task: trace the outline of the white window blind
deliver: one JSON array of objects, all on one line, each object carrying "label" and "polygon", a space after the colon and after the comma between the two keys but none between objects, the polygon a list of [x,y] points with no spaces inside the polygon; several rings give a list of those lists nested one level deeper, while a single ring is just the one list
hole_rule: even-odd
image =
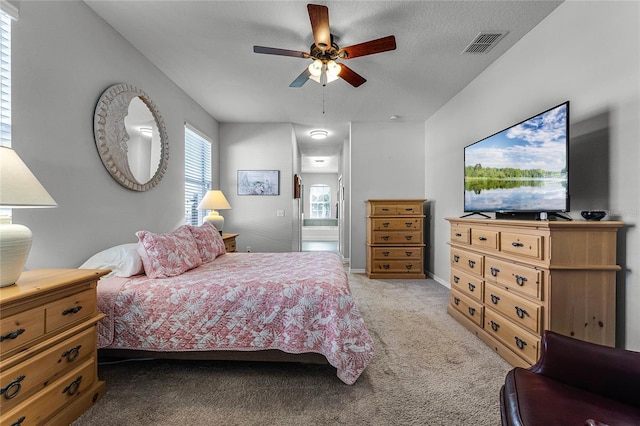
[{"label": "white window blind", "polygon": [[311,218],[331,218],[331,187],[328,185],[310,185]]},{"label": "white window blind", "polygon": [[206,212],[196,208],[208,190],[211,189],[211,178],[212,174],[211,161],[211,141],[193,128],[185,124],[185,224],[197,225],[201,224]]},{"label": "white window blind", "polygon": [[11,146],[11,17],[3,11],[0,11],[0,145],[5,146]]}]

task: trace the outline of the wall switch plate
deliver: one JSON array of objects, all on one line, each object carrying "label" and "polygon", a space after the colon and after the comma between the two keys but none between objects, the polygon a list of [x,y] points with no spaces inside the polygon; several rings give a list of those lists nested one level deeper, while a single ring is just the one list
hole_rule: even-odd
[{"label": "wall switch plate", "polygon": [[284,217],[285,215],[285,210],[281,209],[278,209],[277,212],[277,216],[280,217]]}]

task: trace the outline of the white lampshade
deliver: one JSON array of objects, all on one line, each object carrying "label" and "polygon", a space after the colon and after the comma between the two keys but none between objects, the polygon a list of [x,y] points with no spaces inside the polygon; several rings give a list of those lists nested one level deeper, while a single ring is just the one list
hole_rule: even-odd
[{"label": "white lampshade", "polygon": [[[13,149],[6,147],[0,147],[0,207],[7,208],[33,208],[56,207],[56,203]],[[31,245],[31,231],[23,225],[11,224],[7,216],[0,220],[0,288],[14,284],[22,273]]]},{"label": "white lampshade", "polygon": [[224,225],[224,218],[215,210],[220,210],[231,209],[231,207],[221,190],[209,190],[205,195],[203,199],[198,206],[198,210],[212,210],[203,220],[212,224],[221,232]]}]

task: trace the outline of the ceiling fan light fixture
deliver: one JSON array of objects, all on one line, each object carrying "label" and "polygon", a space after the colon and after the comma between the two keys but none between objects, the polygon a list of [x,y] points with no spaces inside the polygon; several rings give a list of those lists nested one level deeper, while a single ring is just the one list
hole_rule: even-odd
[{"label": "ceiling fan light fixture", "polygon": [[327,130],[321,129],[315,129],[317,130],[312,130],[310,133],[311,138],[313,139],[320,140],[325,139],[328,135],[328,134]]},{"label": "ceiling fan light fixture", "polygon": [[309,65],[308,69],[312,77],[314,77],[319,78],[322,72],[323,64],[321,60],[317,59],[316,59]]}]

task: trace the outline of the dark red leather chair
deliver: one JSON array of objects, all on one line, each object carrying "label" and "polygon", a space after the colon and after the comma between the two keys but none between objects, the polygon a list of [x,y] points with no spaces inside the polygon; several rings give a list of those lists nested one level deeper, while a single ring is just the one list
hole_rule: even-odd
[{"label": "dark red leather chair", "polygon": [[560,425],[565,426],[613,426],[640,425],[640,352],[636,352],[613,348],[582,341],[546,330],[542,337],[541,356],[537,363],[528,369],[516,367],[507,374],[500,395],[502,426]]}]

